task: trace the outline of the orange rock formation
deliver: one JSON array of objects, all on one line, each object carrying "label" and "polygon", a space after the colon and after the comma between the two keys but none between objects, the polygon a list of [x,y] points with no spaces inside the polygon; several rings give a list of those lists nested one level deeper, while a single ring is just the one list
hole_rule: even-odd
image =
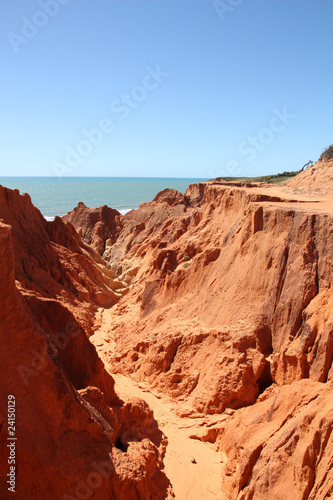
[{"label": "orange rock formation", "polygon": [[110,246],[116,241],[120,231],[122,228],[122,215],[116,210],[112,209],[105,205],[99,208],[90,209],[85,206],[81,201],[76,208],[65,216],[62,218],[66,222],[71,222],[76,229],[79,235],[83,240],[94,248],[101,256],[105,250],[105,246]]},{"label": "orange rock formation", "polygon": [[[177,402],[176,413],[203,419],[201,431],[193,436],[204,441],[215,442],[222,456],[226,456],[222,486],[224,498],[237,499],[327,498],[332,495],[333,419],[332,385],[333,381],[333,298],[332,294],[333,260],[333,205],[326,201],[311,202],[292,193],[293,186],[287,188],[269,188],[233,186],[223,183],[212,182],[190,186],[185,195],[169,190],[124,217],[123,228],[116,241],[103,255],[111,263],[119,279],[129,285],[129,291],[114,307],[109,317],[108,342],[99,348],[111,371],[125,374],[140,382],[146,382],[163,397],[167,395]],[[204,416],[223,414],[215,424]]]},{"label": "orange rock formation", "polygon": [[[106,371],[87,335],[91,328],[94,310],[101,304],[110,306],[116,299],[115,293],[108,286],[108,278],[103,274],[100,260],[80,239],[71,225],[67,226],[59,219],[49,224],[32,205],[29,196],[0,187],[0,216],[6,223],[0,222],[1,328],[0,343],[2,356],[1,383],[1,477],[0,482],[1,498],[40,499],[56,499],[91,498],[101,499],[155,498],[168,497],[170,489],[168,480],[161,470],[166,441],[163,435],[158,429],[152,413],[144,402],[134,399],[126,404],[118,398],[114,390],[114,380]],[[9,459],[7,443],[16,443],[15,468],[15,495],[8,488]],[[14,397],[16,403],[15,440],[9,436],[7,409],[7,396]]]},{"label": "orange rock formation", "polygon": [[[109,371],[131,377],[132,382],[156,393],[163,403],[173,401],[168,407],[169,431],[173,417],[192,430],[188,438],[214,447],[221,466],[221,476],[205,498],[238,499],[324,499],[333,497],[333,364],[333,205],[327,197],[314,200],[307,187],[310,168],[284,187],[238,186],[220,182],[192,184],[184,195],[174,190],[166,190],[124,217],[106,207],[91,210],[81,204],[68,216],[48,224],[32,206],[29,197],[4,189],[0,190],[1,243],[2,302],[5,306],[2,341],[6,347],[5,370],[1,376],[6,398],[9,390],[18,394],[22,447],[20,478],[27,491],[75,492],[76,478],[86,482],[97,462],[113,468],[93,498],[167,498],[172,495],[169,480],[183,498],[200,499],[203,493],[179,487],[179,475],[167,457],[168,479],[162,465],[166,441],[147,404],[136,398],[122,402],[115,393],[112,377],[107,373],[87,335],[96,346]],[[18,363],[38,372],[36,376],[30,372],[27,386],[17,372]],[[47,363],[31,358],[33,353],[47,352],[51,348],[55,353]],[[315,166],[319,180],[331,166],[321,161]],[[65,348],[55,343],[59,330],[68,341]],[[31,480],[34,467],[42,470],[36,486]],[[201,471],[200,455],[187,463]],[[69,324],[75,333],[66,333]],[[54,471],[60,479],[54,482]]]}]

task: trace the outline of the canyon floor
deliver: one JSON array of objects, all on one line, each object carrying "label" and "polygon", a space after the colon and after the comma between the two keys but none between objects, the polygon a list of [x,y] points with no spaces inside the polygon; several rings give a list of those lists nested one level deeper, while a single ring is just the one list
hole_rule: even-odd
[{"label": "canyon floor", "polygon": [[[180,500],[200,500],[205,499],[210,500],[215,499],[222,500],[226,498],[221,491],[222,463],[224,459],[223,454],[217,451],[213,444],[201,441],[194,437],[196,431],[202,427],[218,422],[218,416],[200,416],[196,415],[192,418],[178,415],[175,409],[176,404],[172,399],[162,395],[155,395],[149,384],[144,382],[136,383],[129,377],[119,374],[111,374],[116,381],[115,388],[118,395],[125,401],[133,397],[138,397],[146,401],[149,406],[153,411],[159,427],[167,437],[168,441],[164,461],[166,474],[172,485],[175,497]],[[108,367],[108,357],[114,353],[115,342],[110,331],[110,310],[101,309],[97,315],[100,326],[90,339],[95,346],[104,363]],[[195,464],[190,460],[194,458]]]}]

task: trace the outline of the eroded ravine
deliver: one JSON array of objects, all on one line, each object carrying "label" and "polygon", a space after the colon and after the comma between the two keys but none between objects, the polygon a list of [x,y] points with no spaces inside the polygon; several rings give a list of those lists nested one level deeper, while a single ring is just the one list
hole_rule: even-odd
[{"label": "eroded ravine", "polygon": [[[146,401],[154,412],[154,416],[160,428],[168,439],[168,443],[164,460],[165,472],[171,483],[177,500],[222,500],[226,499],[221,490],[221,485],[223,465],[225,458],[222,453],[217,451],[214,445],[208,442],[204,442],[190,437],[200,433],[200,429],[209,423],[210,417],[193,418],[177,416],[177,403],[166,397],[155,396],[151,391],[148,383],[136,383],[127,376],[111,373],[116,382],[115,389],[117,393],[125,402],[132,397],[137,397]],[[115,346],[108,328],[110,315],[109,310],[100,310],[99,321],[100,326],[90,339],[97,349],[107,368],[107,360]]]},{"label": "eroded ravine", "polygon": [[[140,388],[128,377],[118,374],[113,375],[116,382],[116,390],[120,397],[124,400],[134,396],[144,399],[153,411],[160,428],[169,440],[164,460],[165,472],[173,487],[176,499],[181,500],[224,499],[221,490],[222,466],[223,458],[221,453],[216,452],[214,446],[189,437],[193,432],[193,427],[198,427],[198,422],[194,422],[189,419],[178,417],[173,410],[174,403],[154,396],[148,389],[144,389],[144,385]],[[195,458],[195,464],[190,460]]]}]

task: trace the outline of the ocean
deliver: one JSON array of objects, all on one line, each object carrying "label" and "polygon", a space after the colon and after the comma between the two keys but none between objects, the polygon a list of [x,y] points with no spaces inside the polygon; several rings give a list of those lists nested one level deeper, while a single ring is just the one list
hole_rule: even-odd
[{"label": "ocean", "polygon": [[191,183],[204,181],[208,179],[158,178],[92,177],[0,177],[0,184],[11,189],[19,189],[21,194],[25,192],[30,195],[33,203],[41,212],[47,220],[52,220],[56,215],[62,216],[68,213],[81,201],[88,207],[92,208],[106,205],[117,210],[124,215],[129,210],[138,208],[141,203],[151,201],[158,192],[166,188],[172,188],[184,193]]}]

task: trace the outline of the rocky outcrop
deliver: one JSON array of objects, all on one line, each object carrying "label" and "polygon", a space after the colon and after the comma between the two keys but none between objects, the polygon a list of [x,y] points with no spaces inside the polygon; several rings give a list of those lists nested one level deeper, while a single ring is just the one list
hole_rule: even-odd
[{"label": "rocky outcrop", "polygon": [[[93,323],[93,313],[100,301],[99,290],[104,294],[103,304],[114,304],[116,295],[108,286],[99,259],[91,249],[81,242],[74,229],[59,220],[48,224],[32,205],[29,196],[0,188],[0,216],[6,223],[0,222],[0,298],[1,310],[0,347],[2,356],[0,408],[1,477],[0,481],[1,499],[13,498],[13,492],[8,490],[9,454],[8,442],[13,448],[15,475],[15,496],[21,499],[40,498],[49,499],[58,498],[62,500],[75,498],[118,499],[138,498],[142,499],[167,498],[171,495],[171,488],[163,472],[163,458],[166,442],[156,423],[150,410],[139,399],[123,403],[114,392],[114,380],[106,371],[87,335]],[[15,423],[8,428],[8,396],[15,404]]]},{"label": "rocky outcrop", "polygon": [[80,321],[83,327],[87,330],[91,329],[91,311],[96,310],[98,306],[109,307],[119,300],[124,285],[116,280],[112,279],[113,274],[111,270],[93,249],[82,241],[71,224],[65,223],[57,216],[53,222],[46,221],[37,208],[33,207],[29,194],[20,195],[18,190],[13,191],[0,186],[0,218],[12,227],[12,239],[15,258],[15,277],[19,284],[22,293],[35,295],[42,298],[59,300],[65,302],[67,306]]},{"label": "rocky outcrop", "polygon": [[85,206],[84,203],[80,202],[77,207],[62,218],[64,222],[69,222],[73,225],[80,237],[101,255],[104,253],[106,247],[111,246],[116,240],[122,228],[122,220],[123,216],[117,211],[105,205],[98,208],[94,208],[92,209]]},{"label": "rocky outcrop", "polygon": [[275,388],[259,399],[255,405],[242,409],[227,417],[224,424],[215,429],[219,449],[227,456],[222,477],[222,490],[228,499],[246,500],[251,499],[271,499],[282,500],[287,498],[298,499],[321,500],[331,498],[333,491],[333,469],[332,465],[333,447],[333,404],[332,397],[333,381],[323,384],[307,380],[303,380],[293,384]]},{"label": "rocky outcrop", "polygon": [[109,256],[121,279],[132,284],[129,294],[115,306],[112,316],[112,325],[117,348],[110,358],[111,369],[124,373],[131,373],[138,380],[148,380],[161,391],[190,405],[200,412],[212,413],[253,404],[261,392],[274,383],[284,385],[306,377],[323,383],[331,378],[332,352],[331,336],[332,326],[331,308],[333,224],[333,216],[303,209],[302,205],[282,196],[271,196],[258,190],[230,187],[216,184],[192,185],[185,196],[170,202],[156,200],[127,215],[122,232],[111,249]]}]

